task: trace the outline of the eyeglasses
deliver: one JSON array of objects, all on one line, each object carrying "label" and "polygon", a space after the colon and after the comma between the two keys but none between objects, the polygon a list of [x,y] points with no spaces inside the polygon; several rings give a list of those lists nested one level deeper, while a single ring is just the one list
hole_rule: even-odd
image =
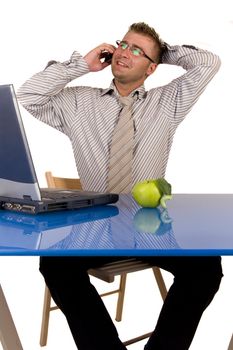
[{"label": "eyeglasses", "polygon": [[134,56],[143,56],[150,60],[153,63],[155,63],[154,60],[152,60],[149,56],[148,57],[142,49],[138,47],[133,45],[129,45],[127,42],[118,40],[116,42],[117,46],[121,48],[123,50],[127,50],[125,49],[129,48],[131,52]]}]

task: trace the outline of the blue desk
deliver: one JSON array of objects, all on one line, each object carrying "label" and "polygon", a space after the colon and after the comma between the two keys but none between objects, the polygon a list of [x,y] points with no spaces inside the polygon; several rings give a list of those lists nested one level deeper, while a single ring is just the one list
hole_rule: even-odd
[{"label": "blue desk", "polygon": [[[168,209],[164,212],[162,208],[150,209],[140,208],[129,195],[121,195],[119,201],[114,205],[102,206],[58,213],[43,214],[36,216],[13,213],[9,211],[0,210],[0,255],[86,255],[113,255],[117,256],[174,255],[233,255],[233,194],[176,194],[168,204]],[[1,312],[0,337],[5,350],[11,350],[14,343],[14,350],[23,350],[2,290],[0,289],[0,300]]]},{"label": "blue desk", "polygon": [[133,256],[160,255],[233,255],[233,194],[174,194],[172,200],[167,202],[168,208],[164,212],[161,207],[153,209],[140,208],[135,202],[130,195],[120,195],[120,199],[116,204],[56,213],[42,214],[35,216],[0,210],[0,255],[85,255]]}]

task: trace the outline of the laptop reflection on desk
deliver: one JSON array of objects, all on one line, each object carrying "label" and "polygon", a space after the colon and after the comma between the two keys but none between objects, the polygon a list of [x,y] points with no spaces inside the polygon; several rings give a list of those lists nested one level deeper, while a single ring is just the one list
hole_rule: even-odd
[{"label": "laptop reflection on desk", "polygon": [[117,207],[112,205],[104,205],[100,206],[85,208],[81,208],[77,210],[69,211],[54,212],[47,214],[33,216],[29,214],[17,213],[6,211],[0,211],[0,250],[7,250],[20,248],[25,250],[30,249],[36,250],[41,249],[45,249],[65,238],[69,235],[74,225],[84,224],[90,222],[96,221],[98,222],[112,217],[118,215],[119,212]]}]

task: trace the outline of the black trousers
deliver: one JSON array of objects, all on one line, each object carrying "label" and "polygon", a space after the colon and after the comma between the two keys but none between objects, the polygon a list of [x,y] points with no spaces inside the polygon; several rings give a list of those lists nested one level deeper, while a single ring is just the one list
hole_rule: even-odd
[{"label": "black trousers", "polygon": [[[121,258],[107,257],[42,257],[40,261],[40,270],[42,274],[54,300],[66,317],[75,342],[79,350],[125,350],[126,348],[119,339],[117,331],[109,315],[99,294],[90,282],[87,269]],[[143,259],[152,261],[154,265],[171,272],[174,276],[174,281],[168,292],[155,328],[145,347],[146,350],[187,350],[191,343],[203,312],[213,298],[219,287],[222,278],[221,257],[143,257]]]}]

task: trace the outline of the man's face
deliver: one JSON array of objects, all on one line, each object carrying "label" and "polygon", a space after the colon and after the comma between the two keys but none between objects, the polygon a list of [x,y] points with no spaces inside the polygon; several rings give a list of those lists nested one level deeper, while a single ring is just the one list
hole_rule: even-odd
[{"label": "man's face", "polygon": [[[153,73],[157,65],[153,63],[147,58],[143,55],[135,56],[129,48],[124,49],[119,46],[115,51],[113,55],[112,62],[111,66],[113,75],[117,81],[124,84],[131,83],[135,83],[141,85],[148,76]],[[153,59],[155,58],[156,52],[155,46],[153,40],[147,36],[130,31],[126,34],[122,40],[127,43],[131,47],[137,47],[143,50],[146,55]]]}]

